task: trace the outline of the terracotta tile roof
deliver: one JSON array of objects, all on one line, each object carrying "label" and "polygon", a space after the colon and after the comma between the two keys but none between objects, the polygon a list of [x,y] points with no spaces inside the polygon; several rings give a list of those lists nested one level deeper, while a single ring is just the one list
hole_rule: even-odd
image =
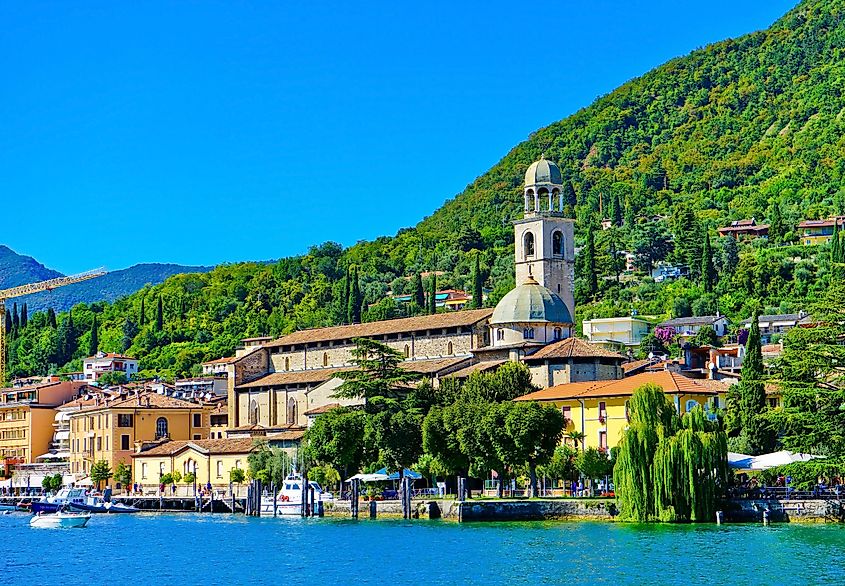
[{"label": "terracotta tile roof", "polygon": [[329,403],[304,412],[304,415],[309,416],[319,415],[336,408],[340,407],[340,403]]},{"label": "terracotta tile roof", "polygon": [[648,366],[652,361],[648,359],[643,359],[622,364],[623,371],[626,376],[644,368]]},{"label": "terracotta tile roof", "polygon": [[344,340],[360,337],[370,337],[423,330],[467,326],[475,324],[488,318],[493,312],[492,308],[458,311],[431,315],[380,321],[359,324],[329,327],[299,331],[291,333],[265,345],[270,348],[288,345],[325,341]]},{"label": "terracotta tile roof", "polygon": [[224,357],[208,361],[202,363],[202,365],[227,364],[236,361],[239,357]]},{"label": "terracotta tile roof", "polygon": [[466,378],[475,372],[484,372],[495,369],[504,364],[508,360],[491,360],[472,364],[452,373],[446,376],[457,378]]},{"label": "terracotta tile roof", "polygon": [[783,345],[779,344],[767,344],[761,346],[761,351],[763,355],[767,355],[771,356],[780,355],[783,351]]},{"label": "terracotta tile roof", "polygon": [[[332,378],[337,374],[351,370],[355,367],[338,367],[334,368],[325,368],[297,371],[279,372],[271,373],[252,381],[239,385],[237,389],[245,389],[269,386],[278,386],[296,384],[309,384],[325,382]],[[443,358],[406,361],[400,364],[401,367],[421,374],[434,374],[446,369],[456,367],[472,359],[468,357],[447,357]]]},{"label": "terracotta tile roof", "polygon": [[711,325],[726,316],[718,316],[712,315],[710,316],[702,316],[675,318],[666,320],[657,325],[662,326],[681,326],[690,325],[694,326]]},{"label": "terracotta tile roof", "polygon": [[518,398],[515,400],[535,400],[542,401],[619,396],[630,396],[638,388],[649,383],[659,385],[666,393],[675,394],[708,394],[712,395],[725,392],[710,383],[719,383],[720,381],[693,380],[677,373],[664,370],[657,372],[647,372],[617,380],[572,383],[559,385],[531,393]]},{"label": "terracotta tile roof", "polygon": [[276,433],[271,433],[266,436],[267,440],[281,440],[296,441],[300,440],[304,437],[305,433],[305,429],[293,429],[289,430]]},{"label": "terracotta tile roof", "polygon": [[185,449],[192,448],[196,449],[202,453],[214,455],[219,454],[231,454],[250,453],[254,448],[254,440],[250,438],[230,438],[226,439],[187,440],[167,441],[152,447],[142,452],[133,454],[132,458],[151,456],[168,456],[173,455]]},{"label": "terracotta tile roof", "polygon": [[81,409],[80,411],[85,412],[107,409],[139,408],[162,409],[199,409],[204,406],[198,403],[182,400],[152,392],[141,393],[137,398],[133,395],[105,404],[101,402],[101,404]]},{"label": "terracotta tile roof", "polygon": [[549,344],[524,359],[527,361],[549,359],[590,358],[609,358],[621,360],[626,360],[626,357],[622,355],[576,337],[572,337]]},{"label": "terracotta tile roof", "polygon": [[[797,228],[826,227],[832,227],[834,224],[834,218],[827,218],[829,219],[811,220],[803,220],[797,224]],[[839,225],[842,226],[845,222],[845,216],[837,216],[836,219]]]}]

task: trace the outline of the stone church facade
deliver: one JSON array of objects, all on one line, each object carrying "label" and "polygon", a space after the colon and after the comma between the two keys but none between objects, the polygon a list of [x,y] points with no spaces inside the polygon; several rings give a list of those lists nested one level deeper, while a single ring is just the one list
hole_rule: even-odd
[{"label": "stone church facade", "polygon": [[310,418],[335,405],[349,405],[357,402],[334,397],[344,371],[350,369],[355,338],[369,338],[383,343],[405,356],[402,366],[436,383],[445,376],[464,377],[475,371],[489,370],[509,360],[522,360],[530,367],[535,385],[546,387],[565,382],[621,378],[624,357],[574,338],[574,221],[563,217],[562,178],[557,164],[542,158],[526,170],[524,193],[525,200],[524,217],[514,222],[516,287],[492,309],[480,309],[299,331],[250,348],[248,352],[226,364],[228,382],[229,436],[266,435],[306,427]]}]

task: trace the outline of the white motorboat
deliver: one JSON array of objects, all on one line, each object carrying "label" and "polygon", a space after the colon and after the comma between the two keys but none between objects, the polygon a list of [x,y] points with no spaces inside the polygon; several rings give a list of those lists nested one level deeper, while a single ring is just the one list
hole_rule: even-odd
[{"label": "white motorboat", "polygon": [[[275,497],[275,515],[280,516],[300,516],[302,512],[302,477],[298,472],[293,472],[286,477],[280,490]],[[334,497],[327,492],[315,481],[310,481],[307,486],[314,491],[314,503],[331,501]],[[260,516],[274,516],[274,500],[273,495],[262,495]],[[316,510],[312,513],[316,515]]]},{"label": "white motorboat", "polygon": [[58,511],[67,506],[74,504],[84,504],[88,496],[88,492],[85,488],[69,487],[64,487],[52,496],[45,496],[40,500],[31,502],[31,510],[34,514],[42,512],[47,513]]},{"label": "white motorboat", "polygon": [[54,513],[37,513],[31,518],[30,523],[31,527],[48,528],[80,528],[85,527],[92,515],[88,513],[75,513],[62,511],[58,511]]}]

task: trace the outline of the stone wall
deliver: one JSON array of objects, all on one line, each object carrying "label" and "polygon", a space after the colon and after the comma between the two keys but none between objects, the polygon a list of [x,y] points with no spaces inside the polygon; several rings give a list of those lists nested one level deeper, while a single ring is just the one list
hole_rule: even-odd
[{"label": "stone wall", "polygon": [[734,499],[725,504],[725,521],[742,522],[762,522],[764,509],[769,511],[769,520],[773,522],[845,522],[845,509],[840,501],[828,500],[803,500],[753,499]]},{"label": "stone wall", "polygon": [[584,500],[580,499],[561,500],[499,501],[474,501],[458,503],[458,520],[463,522],[470,521],[517,521],[563,519],[573,518],[584,519],[595,519],[612,520],[617,513],[615,502],[611,499]]}]

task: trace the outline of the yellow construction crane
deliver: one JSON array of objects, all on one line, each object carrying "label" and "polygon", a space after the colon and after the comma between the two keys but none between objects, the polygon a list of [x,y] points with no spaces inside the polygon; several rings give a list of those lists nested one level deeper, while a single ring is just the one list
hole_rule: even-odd
[{"label": "yellow construction crane", "polygon": [[[28,284],[3,290],[0,290],[0,320],[5,314],[5,304],[6,300],[43,291],[49,291],[56,288],[76,283],[105,275],[107,271],[103,268],[99,268],[75,275],[56,278],[36,283]],[[5,324],[0,323],[0,386],[5,385],[6,357]]]}]

